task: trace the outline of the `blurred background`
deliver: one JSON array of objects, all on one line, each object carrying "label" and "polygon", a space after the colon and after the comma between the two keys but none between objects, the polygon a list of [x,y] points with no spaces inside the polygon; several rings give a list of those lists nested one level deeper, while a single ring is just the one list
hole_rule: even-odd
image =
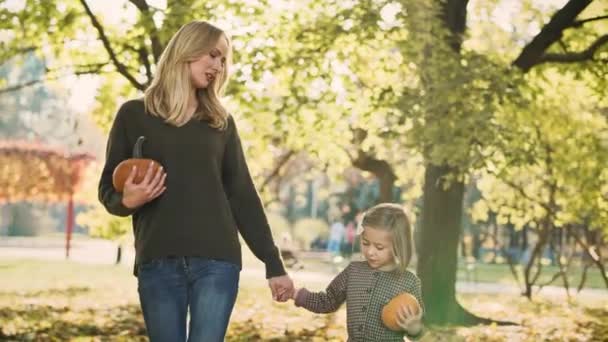
[{"label": "blurred background", "polygon": [[[233,39],[234,61],[225,101],[238,123],[250,167],[266,207],[273,234],[296,285],[321,290],[349,261],[359,259],[356,225],[361,212],[380,201],[402,203],[414,226],[416,257],[410,268],[422,279],[428,329],[424,341],[608,341],[608,97],[608,2],[600,0],[388,0],[3,0],[0,9],[0,341],[93,341],[146,339],[133,275],[133,240],[130,219],[111,217],[97,201],[97,184],[104,158],[107,133],[120,103],[142,95],[155,71],[155,66],[169,38],[182,24],[195,19],[207,20],[224,29]],[[272,303],[262,266],[244,245],[244,266],[239,296],[227,337],[229,341],[346,341],[345,310],[319,316],[294,307],[292,303]]]}]

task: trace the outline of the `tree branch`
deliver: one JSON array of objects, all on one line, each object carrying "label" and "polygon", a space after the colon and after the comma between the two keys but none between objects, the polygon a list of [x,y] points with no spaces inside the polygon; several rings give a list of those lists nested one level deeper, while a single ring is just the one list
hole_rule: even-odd
[{"label": "tree branch", "polygon": [[97,19],[90,9],[88,5],[85,0],[79,0],[83,6],[93,25],[97,30],[99,35],[99,39],[101,40],[104,47],[108,53],[111,60],[119,73],[125,77],[136,89],[141,90],[145,90],[145,85],[141,84],[134,76],[129,73],[127,66],[123,64],[119,61],[115,52],[112,48],[109,40],[105,33],[104,29],[101,24]]},{"label": "tree branch", "polygon": [[153,77],[152,73],[152,69],[148,59],[148,52],[146,48],[142,46],[137,52],[138,52],[139,58],[141,62],[144,66],[146,72],[146,76],[148,80],[147,84],[148,83],[151,83]]},{"label": "tree branch", "polygon": [[36,80],[33,80],[23,83],[3,88],[0,89],[0,94],[12,92],[21,90],[21,89],[35,85],[47,81],[44,79],[40,79]]},{"label": "tree branch", "polygon": [[593,60],[593,57],[596,51],[604,44],[608,43],[608,34],[600,37],[594,42],[586,49],[582,51],[578,52],[565,53],[563,54],[548,53],[539,58],[538,62],[536,64],[551,62],[556,63],[571,63],[589,60]]},{"label": "tree branch", "polygon": [[384,160],[378,159],[364,151],[360,149],[358,149],[356,158],[352,161],[352,165],[362,170],[370,172],[378,179],[380,187],[380,196],[378,200],[382,202],[391,202],[393,196],[392,192],[394,183],[397,178],[389,162]]},{"label": "tree branch", "polygon": [[[53,77],[48,77],[41,79],[32,80],[22,83],[14,85],[9,86],[4,88],[0,88],[0,94],[18,91],[25,88],[49,81],[56,81],[67,75],[60,75]],[[69,75],[75,75],[77,76],[89,74],[99,74],[103,67],[109,64],[109,62],[104,63],[100,63],[81,65],[77,65],[74,72],[69,73]],[[57,70],[46,70],[46,75],[51,74]]]},{"label": "tree branch", "polygon": [[570,25],[567,27],[571,27],[575,28],[580,27],[586,23],[606,19],[608,19],[608,15],[603,15],[605,16],[601,16],[584,19],[576,21],[575,21]]},{"label": "tree branch", "polygon": [[152,53],[154,58],[154,62],[157,63],[163,50],[163,48],[159,38],[158,28],[156,26],[153,19],[153,14],[151,13],[149,4],[144,0],[128,0],[132,3],[138,8],[148,22],[145,24],[149,25],[150,32],[150,37],[152,48]]},{"label": "tree branch", "polygon": [[533,39],[522,50],[519,56],[514,60],[513,64],[525,72],[529,71],[533,66],[537,64],[545,52],[550,46],[561,38],[563,30],[570,26],[574,22],[576,18],[593,0],[570,0],[562,8],[555,13],[551,19]]},{"label": "tree branch", "polygon": [[567,46],[561,38],[557,42],[564,52],[569,53],[570,53],[568,48]]},{"label": "tree branch", "polygon": [[261,186],[260,187],[259,192],[262,192],[265,188],[280,172],[283,167],[291,158],[295,153],[295,151],[294,150],[290,150],[282,156],[280,158],[272,172],[265,178]]},{"label": "tree branch", "polygon": [[148,49],[144,46],[145,44],[143,41],[141,47],[137,47],[130,45],[126,44],[126,43],[121,46],[124,50],[127,50],[132,52],[138,56],[138,60],[141,64],[144,67],[147,79],[146,84],[150,84],[153,77],[152,72],[152,68],[149,59],[149,54]]},{"label": "tree branch", "polygon": [[499,177],[498,174],[497,174],[493,172],[489,172],[491,173],[501,181],[510,187],[517,192],[524,198],[540,206],[549,212],[551,211],[551,207],[545,203],[541,200],[533,198],[531,195],[527,194],[523,186],[519,185],[514,182],[510,180]]},{"label": "tree branch", "polygon": [[39,47],[33,46],[30,46],[21,48],[18,49],[13,51],[10,55],[5,56],[1,56],[4,58],[0,61],[0,65],[2,65],[8,62],[13,58],[18,55],[26,54],[36,50]]},{"label": "tree branch", "polygon": [[397,179],[390,165],[387,161],[374,158],[362,150],[358,150],[357,157],[352,161],[352,165],[362,170],[370,172],[376,175],[380,175],[385,174],[393,180]]},{"label": "tree branch", "polygon": [[460,51],[466,26],[467,6],[468,0],[448,0],[443,2],[443,9],[442,18],[451,35],[448,39],[448,42],[454,51]]},{"label": "tree branch", "polygon": [[[573,230],[572,236],[574,237],[576,241],[581,247],[585,253],[599,269],[606,286],[608,289],[608,272],[604,266],[601,258],[599,258],[591,252],[593,247],[588,244]],[[596,249],[601,250],[600,247]],[[600,246],[595,246],[598,247]]]},{"label": "tree branch", "polygon": [[[48,75],[52,75],[55,74],[60,76],[47,78],[47,80],[56,79],[63,77],[61,76],[73,75],[79,76],[80,75],[95,74],[100,73],[105,66],[110,64],[110,60],[106,62],[95,63],[87,64],[80,64],[68,66],[62,68],[52,69],[47,69],[46,67],[44,72]],[[65,74],[61,72],[65,70]]]}]

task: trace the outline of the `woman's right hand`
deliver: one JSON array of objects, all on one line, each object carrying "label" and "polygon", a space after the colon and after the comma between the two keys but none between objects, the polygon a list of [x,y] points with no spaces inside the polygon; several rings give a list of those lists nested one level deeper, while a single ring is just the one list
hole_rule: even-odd
[{"label": "woman's right hand", "polygon": [[152,162],[150,164],[142,182],[138,184],[134,184],[133,181],[137,173],[136,167],[134,166],[131,171],[125,182],[123,193],[122,204],[126,207],[132,209],[136,208],[160,196],[166,189],[165,183],[166,175],[161,165],[156,172],[153,172]]}]

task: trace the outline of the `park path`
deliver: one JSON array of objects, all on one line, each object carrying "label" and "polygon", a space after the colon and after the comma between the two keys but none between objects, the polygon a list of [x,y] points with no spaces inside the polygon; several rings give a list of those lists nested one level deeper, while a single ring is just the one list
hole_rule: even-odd
[{"label": "park path", "polygon": [[[3,259],[31,259],[60,261],[65,259],[65,243],[62,239],[54,238],[0,237],[0,264]],[[72,243],[69,261],[91,264],[113,264],[116,258],[117,244],[111,241],[87,238],[75,238]],[[316,265],[299,270],[288,270],[295,282],[300,284],[311,285],[318,287],[322,284],[328,284],[339,270],[328,263],[324,265],[317,260]],[[516,286],[511,284],[476,282],[464,282],[460,281],[455,285],[458,293],[512,294],[517,294],[522,291]],[[241,274],[244,279],[264,279],[264,269],[263,264],[255,259],[245,246],[243,250],[244,258],[244,266]],[[582,290],[576,297],[585,300],[608,299],[608,289],[591,289],[587,288]],[[542,289],[542,295],[552,297],[564,297],[566,293],[563,287],[555,286],[547,286]],[[127,245],[122,252],[122,265],[131,268],[134,258],[133,249]],[[571,290],[571,295],[576,292]]]}]

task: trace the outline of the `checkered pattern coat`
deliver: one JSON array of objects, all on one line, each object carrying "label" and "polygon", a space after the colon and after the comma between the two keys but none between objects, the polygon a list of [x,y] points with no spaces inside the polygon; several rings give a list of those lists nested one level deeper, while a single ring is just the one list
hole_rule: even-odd
[{"label": "checkered pattern coat", "polygon": [[295,301],[296,305],[317,313],[327,313],[336,311],[346,300],[347,310],[347,318],[348,342],[404,341],[405,333],[392,331],[384,326],[381,320],[381,313],[383,306],[389,302],[393,297],[403,292],[408,292],[416,297],[424,310],[424,306],[421,295],[421,283],[418,277],[409,271],[402,273],[396,270],[388,272],[379,271],[371,268],[366,262],[351,262],[339,275],[335,277],[324,292],[311,292],[305,289],[300,290]]}]

